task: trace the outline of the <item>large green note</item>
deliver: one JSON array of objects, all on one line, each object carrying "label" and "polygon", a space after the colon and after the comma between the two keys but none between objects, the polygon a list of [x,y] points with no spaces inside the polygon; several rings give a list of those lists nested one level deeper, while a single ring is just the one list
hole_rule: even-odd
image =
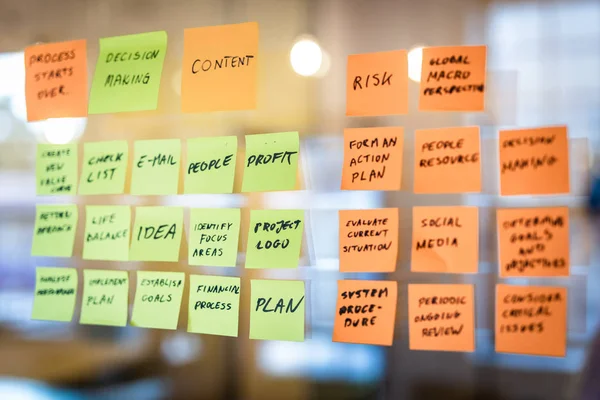
[{"label": "large green note", "polygon": [[126,326],[127,322],[128,308],[128,291],[129,287],[128,278],[128,273],[124,271],[100,270],[89,270],[87,269],[83,271],[84,279],[82,303],[81,309],[80,322],[82,324],[117,326]]},{"label": "large green note", "polygon": [[187,160],[184,183],[184,193],[188,194],[199,193],[232,193],[236,167],[237,145],[237,136],[227,136],[225,137],[212,137],[188,139],[187,144]]},{"label": "large green note", "polygon": [[137,286],[131,321],[131,325],[139,327],[176,330],[177,326],[185,280],[185,274],[182,272],[165,272],[137,271]]},{"label": "large green note", "polygon": [[36,267],[36,282],[33,306],[31,318],[35,320],[46,320],[66,322],[72,321],[77,293],[78,281],[77,269],[71,268]]},{"label": "large green note", "polygon": [[76,143],[62,145],[48,144],[38,144],[36,155],[36,191],[37,195],[74,195],[77,191],[77,177],[78,169],[77,164],[78,160],[77,145]]},{"label": "large green note", "polygon": [[86,206],[86,217],[85,232],[83,248],[83,259],[92,260],[129,261],[129,249],[131,214],[131,210],[129,206]]},{"label": "large green note", "polygon": [[235,267],[237,260],[241,213],[239,209],[208,209],[192,208],[190,211],[190,228],[188,252],[188,264],[193,265]]},{"label": "large green note", "polygon": [[130,254],[130,259],[137,261],[164,261],[177,262],[179,259],[179,255],[181,240],[183,229],[183,207],[176,207],[148,206],[150,207],[136,207],[136,214],[134,228],[132,235]]},{"label": "large green note", "polygon": [[31,256],[71,257],[73,253],[73,248],[78,218],[78,210],[77,205],[36,205],[36,217],[32,243]]},{"label": "large green note", "polygon": [[125,182],[128,164],[128,145],[127,141],[116,141],[94,142],[84,144],[84,152],[82,168],[82,176],[79,187],[79,194],[85,195],[108,194],[120,194],[124,193]]},{"label": "large green note", "polygon": [[138,195],[162,195],[177,194],[178,190],[180,161],[181,153],[181,143],[180,139],[165,139],[161,140],[143,140],[134,142],[134,155],[132,171],[131,194]]},{"label": "large green note", "polygon": [[199,275],[190,275],[190,290],[188,316],[188,332],[237,337],[238,333],[240,291],[240,277],[230,277]]}]

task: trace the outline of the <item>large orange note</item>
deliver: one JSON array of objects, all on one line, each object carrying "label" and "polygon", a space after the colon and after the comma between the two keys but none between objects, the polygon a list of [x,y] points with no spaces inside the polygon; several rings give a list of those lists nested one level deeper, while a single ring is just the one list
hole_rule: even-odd
[{"label": "large orange note", "polygon": [[408,284],[409,347],[412,350],[428,350],[474,352],[475,346],[474,331],[475,327],[474,318],[474,285],[460,284]]},{"label": "large orange note", "polygon": [[521,286],[499,284],[496,288],[496,301],[495,348],[497,352],[549,356],[564,357],[566,353],[567,319],[567,289],[559,287]]},{"label": "large orange note", "polygon": [[344,130],[344,159],[341,190],[401,190],[403,143],[404,133],[402,127],[378,127],[376,128],[353,128]]},{"label": "large orange note", "polygon": [[423,49],[422,69],[421,73],[419,111],[484,111],[484,101],[486,74],[486,46],[449,46],[447,47],[428,47]]},{"label": "large orange note", "polygon": [[50,118],[73,117],[87,117],[88,97],[87,74],[86,40],[77,40],[65,42],[36,45],[26,48],[24,57],[26,74],[26,94],[27,116],[28,121],[36,121]]},{"label": "large orange note", "polygon": [[186,113],[256,109],[257,75],[259,28],[257,22],[248,23],[184,29],[184,49],[181,91],[182,111]]},{"label": "large orange note", "polygon": [[415,131],[415,166],[414,193],[446,193],[481,192],[480,139],[479,127],[455,127],[451,128],[420,130]]},{"label": "large orange note", "polygon": [[497,220],[499,255],[499,277],[536,277],[569,276],[570,272],[569,251],[569,212],[567,207],[547,208],[503,209],[497,210]]},{"label": "large orange note", "polygon": [[395,271],[398,252],[398,209],[394,208],[358,210],[339,210],[339,242],[340,250],[339,254],[340,272],[391,272]]},{"label": "large orange note", "polygon": [[333,335],[333,342],[339,342],[382,345],[391,346],[393,342],[397,299],[397,281],[392,281],[338,280],[338,290]]},{"label": "large orange note", "polygon": [[500,175],[501,195],[523,195],[562,194],[570,192],[569,169],[568,139],[566,126],[529,129],[505,130],[499,132],[499,147]]},{"label": "large orange note", "polygon": [[407,53],[404,49],[395,51],[349,55],[347,63],[346,92],[346,116],[376,116],[408,113],[408,70]]},{"label": "large orange note", "polygon": [[413,207],[413,229],[411,271],[416,272],[457,273],[477,273],[478,269],[478,207],[447,206],[445,207]]}]

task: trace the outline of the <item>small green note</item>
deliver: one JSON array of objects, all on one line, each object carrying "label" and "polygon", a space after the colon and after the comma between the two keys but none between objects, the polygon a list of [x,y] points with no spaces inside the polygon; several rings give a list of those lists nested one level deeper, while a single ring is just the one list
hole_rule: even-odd
[{"label": "small green note", "polygon": [[129,247],[131,216],[131,210],[129,206],[86,206],[86,217],[85,232],[83,248],[83,259],[90,260],[129,261]]},{"label": "small green note", "polygon": [[79,187],[79,194],[84,195],[113,194],[120,194],[124,193],[125,182],[128,164],[128,142],[124,141],[116,141],[94,142],[84,144],[84,152],[82,168],[82,175]]},{"label": "small green note", "polygon": [[78,282],[77,270],[73,268],[64,268],[36,267],[36,282],[34,300],[31,318],[35,320],[46,320],[53,321],[70,322],[73,316],[77,292]]},{"label": "small green note", "polygon": [[281,280],[251,280],[250,339],[296,341],[304,341],[305,305],[305,287],[303,281]]},{"label": "small green note", "polygon": [[205,193],[233,193],[233,188],[236,165],[237,147],[237,136],[227,136],[225,137],[212,137],[189,139],[187,142],[187,167],[185,172],[184,185],[184,194]]},{"label": "small green note", "polygon": [[239,306],[240,298],[240,277],[230,277],[199,275],[190,275],[190,290],[188,316],[188,332],[234,337],[238,337]]},{"label": "small green note", "polygon": [[153,32],[99,39],[100,50],[91,89],[88,110],[88,114],[95,114],[136,111],[155,110],[158,104],[158,97],[162,71],[167,45],[167,33],[163,31]]},{"label": "small green note", "polygon": [[78,218],[78,210],[77,205],[36,205],[36,218],[33,236],[31,254],[33,256],[71,257],[73,253],[73,249]]},{"label": "small green note", "polygon": [[37,195],[72,195],[76,194],[78,167],[77,145],[74,143],[61,145],[47,144],[38,144],[36,158],[36,181],[37,179],[36,191]]},{"label": "small green note", "polygon": [[246,254],[246,268],[296,268],[298,264],[302,242],[304,210],[251,210],[249,231]]},{"label": "small green note", "polygon": [[132,233],[132,238],[130,252],[130,259],[134,261],[158,261],[177,262],[179,259],[179,255],[181,240],[183,229],[183,207],[175,207],[151,206],[149,207],[136,207],[136,213],[134,229]]},{"label": "small green note", "polygon": [[80,320],[80,324],[118,326],[126,326],[128,313],[128,293],[129,285],[127,271],[99,270],[86,270],[83,271],[84,281],[82,302]]},{"label": "small green note", "polygon": [[137,271],[137,286],[131,321],[131,325],[145,328],[168,329],[173,330],[177,329],[178,322],[182,297],[185,281],[185,274],[182,272],[161,272]]},{"label": "small green note", "polygon": [[299,145],[299,137],[298,132],[285,132],[282,133],[246,135],[246,158],[242,188],[242,192],[283,191],[295,189],[296,185]]},{"label": "small green note", "polygon": [[134,142],[134,158],[132,168],[131,194],[138,195],[164,195],[177,194],[178,190],[181,149],[181,143],[180,139],[165,139],[163,140],[144,140]]},{"label": "small green note", "polygon": [[188,250],[188,264],[193,265],[231,267],[236,267],[241,214],[240,209],[208,209],[192,208],[190,212],[190,232]]}]

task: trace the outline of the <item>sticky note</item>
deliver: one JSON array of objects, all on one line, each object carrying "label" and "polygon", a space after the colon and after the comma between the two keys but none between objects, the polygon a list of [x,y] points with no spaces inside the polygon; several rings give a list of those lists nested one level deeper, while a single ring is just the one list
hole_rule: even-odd
[{"label": "sticky note", "polygon": [[125,271],[101,270],[83,270],[84,280],[83,293],[80,320],[80,324],[116,326],[126,326],[128,313],[128,291],[129,287],[128,278],[128,273]]},{"label": "sticky note", "polygon": [[93,114],[153,110],[157,109],[160,82],[167,45],[167,33],[163,31],[121,36],[99,39],[99,54],[91,89],[88,113]]},{"label": "sticky note", "polygon": [[134,228],[132,236],[130,252],[130,259],[137,261],[156,261],[177,262],[179,259],[179,255],[181,240],[183,229],[183,207],[176,207],[148,206],[150,207],[136,207],[136,214]]},{"label": "sticky note", "polygon": [[131,216],[131,210],[129,206],[86,206],[86,216],[85,233],[83,245],[83,259],[90,260],[129,261],[129,251]]},{"label": "sticky note", "polygon": [[240,209],[208,209],[192,208],[190,211],[190,229],[188,251],[188,264],[195,265],[229,267],[235,267],[237,260],[241,213]]},{"label": "sticky note", "polygon": [[398,228],[399,214],[397,208],[387,208],[383,209],[359,210],[339,210],[339,259],[341,272],[395,272],[398,252]]},{"label": "sticky note", "polygon": [[36,190],[37,195],[72,195],[76,194],[77,179],[78,170],[77,145],[73,143],[71,144],[58,145],[50,144],[37,144],[36,167],[36,179],[37,183]]},{"label": "sticky note", "polygon": [[423,49],[419,104],[419,111],[484,111],[484,98],[486,86],[486,46],[448,46],[446,47],[427,47]]},{"label": "sticky note", "polygon": [[249,23],[193,28],[184,30],[184,44],[183,67],[181,90],[182,111],[187,113],[255,109],[256,105],[259,28],[256,22]]},{"label": "sticky note", "polygon": [[499,135],[499,150],[501,195],[527,195],[566,194],[570,192],[568,141],[567,130],[566,126],[512,130],[500,130]]},{"label": "sticky note", "polygon": [[36,205],[36,217],[33,236],[31,254],[33,256],[71,257],[73,253],[73,248],[78,218],[78,210],[76,205]]},{"label": "sticky note", "polygon": [[79,194],[84,195],[115,194],[123,194],[128,165],[128,142],[124,141],[114,141],[94,142],[84,143],[84,153],[82,167],[82,175],[79,187]]},{"label": "sticky note", "polygon": [[295,189],[296,184],[299,146],[299,136],[297,132],[246,135],[246,157],[242,188],[242,192],[283,191]]},{"label": "sticky note", "polygon": [[566,356],[567,338],[567,289],[560,287],[538,286],[519,286],[499,284],[496,288],[496,301],[495,348],[496,352],[561,357]]},{"label": "sticky note", "polygon": [[182,272],[163,272],[137,271],[137,282],[136,291],[131,320],[131,325],[136,327],[175,330],[177,327],[186,275]]},{"label": "sticky note", "polygon": [[413,207],[413,215],[411,261],[411,271],[416,272],[447,273],[478,273],[479,228],[477,207],[461,206],[444,206],[442,207]]},{"label": "sticky note", "polygon": [[36,45],[27,47],[24,52],[25,72],[25,84],[27,115],[27,120],[31,122],[51,118],[74,117],[87,117],[87,107],[88,101],[86,40],[71,41]]},{"label": "sticky note", "polygon": [[474,325],[474,285],[462,284],[408,284],[408,291],[409,349],[414,350],[424,350],[470,352],[475,350]]},{"label": "sticky note", "polygon": [[479,127],[456,127],[450,128],[419,130],[415,132],[414,192],[422,194],[443,193],[481,192],[481,184],[480,135]]},{"label": "sticky note", "polygon": [[179,182],[179,175],[181,152],[181,143],[180,139],[165,139],[161,140],[144,140],[134,142],[134,158],[132,168],[131,194],[138,195],[162,195],[177,194]]},{"label": "sticky note", "polygon": [[361,54],[349,55],[347,63],[346,90],[346,116],[374,116],[400,114],[408,114],[408,65],[406,49],[393,51]]},{"label": "sticky note", "polygon": [[233,189],[236,166],[237,146],[237,136],[226,136],[224,137],[212,137],[187,139],[187,162],[184,181],[184,193],[188,194],[197,193],[232,193]]},{"label": "sticky note", "polygon": [[499,255],[499,277],[537,277],[570,276],[569,223],[569,212],[567,207],[547,208],[497,209],[497,220]]},{"label": "sticky note", "polygon": [[301,247],[303,230],[304,210],[251,210],[250,217],[250,227],[248,237],[246,255],[246,268],[297,268]]},{"label": "sticky note", "polygon": [[403,134],[403,127],[379,127],[377,128],[353,128],[344,130],[344,160],[342,172],[342,190],[400,190],[402,174]]},{"label": "sticky note", "polygon": [[71,321],[73,316],[77,292],[78,282],[77,270],[73,268],[64,268],[36,267],[36,282],[34,299],[31,319],[67,322]]},{"label": "sticky note", "polygon": [[397,281],[338,280],[338,289],[333,334],[333,342],[340,342],[391,346],[393,342],[397,299]]},{"label": "sticky note", "polygon": [[283,280],[251,280],[250,339],[291,341],[304,342],[305,307],[305,286],[303,281]]},{"label": "sticky note", "polygon": [[188,332],[234,337],[238,337],[238,329],[240,294],[240,277],[230,277],[199,275],[190,275],[190,290],[188,316]]}]

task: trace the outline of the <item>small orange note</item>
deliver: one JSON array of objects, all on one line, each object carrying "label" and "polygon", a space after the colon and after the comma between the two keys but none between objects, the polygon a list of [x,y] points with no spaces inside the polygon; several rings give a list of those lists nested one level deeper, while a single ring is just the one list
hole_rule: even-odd
[{"label": "small orange note", "polygon": [[567,207],[548,208],[501,209],[497,210],[497,220],[499,255],[499,277],[537,277],[570,276],[569,223],[569,212]]},{"label": "small orange note", "polygon": [[402,127],[378,127],[376,128],[353,128],[344,130],[344,159],[341,190],[401,190],[403,144],[404,132]]},{"label": "small orange note", "polygon": [[391,346],[393,342],[397,299],[397,281],[392,281],[339,280],[338,281],[338,291],[334,324],[333,337],[333,342],[340,342]]},{"label": "small orange note", "polygon": [[500,284],[496,286],[496,305],[495,346],[496,352],[547,356],[564,357],[566,353],[567,319],[567,289],[559,287],[527,286],[519,286]]},{"label": "small orange note", "polygon": [[346,93],[346,116],[376,116],[408,113],[408,68],[407,53],[404,49],[395,51],[350,55],[347,62]]},{"label": "small orange note", "polygon": [[339,260],[341,272],[391,272],[395,271],[398,252],[398,208],[386,208],[384,209],[358,210],[339,210]]},{"label": "small orange note", "polygon": [[505,130],[499,132],[499,147],[500,175],[501,195],[527,195],[562,194],[570,192],[569,167],[568,139],[566,126],[529,129]]},{"label": "small orange note", "polygon": [[415,131],[415,170],[414,193],[446,193],[481,192],[480,139],[479,127],[455,127],[439,129],[419,130]]},{"label": "small orange note", "polygon": [[455,273],[478,273],[478,208],[465,206],[447,206],[445,207],[413,207],[413,223],[411,271],[416,272]]},{"label": "small orange note", "polygon": [[88,100],[86,44],[86,40],[77,40],[65,42],[36,45],[27,47],[24,56],[26,75],[26,95],[27,117],[28,121],[38,121],[50,118],[73,117],[87,117]]},{"label": "small orange note", "polygon": [[484,111],[484,101],[486,74],[486,46],[449,46],[447,47],[428,47],[423,49],[419,107],[419,111]]},{"label": "small orange note", "polygon": [[239,24],[184,29],[184,48],[181,90],[182,112],[187,113],[256,109],[257,74],[259,31],[258,23],[251,22]]},{"label": "small orange note", "polygon": [[475,350],[474,328],[474,285],[462,284],[408,284],[409,349],[413,350],[426,350],[472,352]]}]

